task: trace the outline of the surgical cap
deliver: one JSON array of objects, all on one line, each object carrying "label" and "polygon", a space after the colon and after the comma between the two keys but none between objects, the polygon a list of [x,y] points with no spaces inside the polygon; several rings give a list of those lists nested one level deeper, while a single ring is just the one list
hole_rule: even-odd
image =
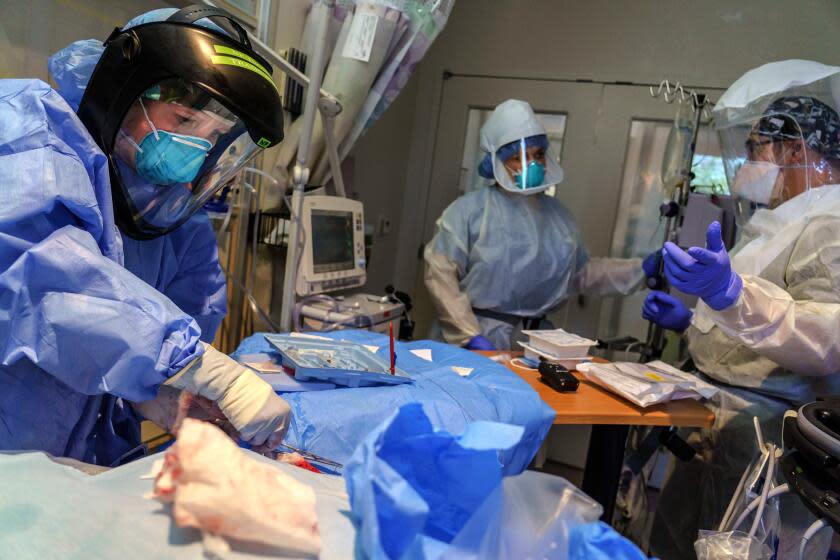
[{"label": "surgical cap", "polygon": [[[498,156],[502,162],[519,153],[520,149],[520,141],[514,141],[504,145],[496,151]],[[492,155],[487,152],[478,167],[479,176],[489,179],[494,179]],[[549,142],[547,136],[543,134],[529,137],[526,140],[526,150],[536,146],[548,150]]]},{"label": "surgical cap", "polygon": [[764,112],[765,116],[758,123],[756,131],[759,135],[783,139],[797,139],[802,138],[808,147],[831,159],[840,159],[840,117],[836,111],[818,99],[807,96],[787,96],[774,100]]}]

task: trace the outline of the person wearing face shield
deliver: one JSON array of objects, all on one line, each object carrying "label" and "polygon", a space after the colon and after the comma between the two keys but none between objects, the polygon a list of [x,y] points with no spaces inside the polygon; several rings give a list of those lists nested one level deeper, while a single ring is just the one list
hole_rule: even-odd
[{"label": "person wearing face shield", "polygon": [[[840,390],[840,201],[840,119],[835,98],[840,69],[808,61],[787,61],[768,64],[748,72],[721,97],[713,112],[732,193],[740,197],[739,205],[750,215],[730,256],[721,242],[719,223],[708,228],[706,247],[684,250],[669,242],[663,249],[666,277],[674,288],[701,298],[693,312],[672,296],[653,292],[644,304],[643,316],[665,327],[685,333],[689,353],[701,375],[718,384],[720,391],[710,404],[716,416],[713,428],[692,433],[688,441],[700,452],[690,463],[677,463],[662,492],[651,532],[651,552],[664,559],[691,557],[698,529],[716,529],[745,469],[757,454],[752,417],[759,417],[765,440],[781,444],[782,415],[788,410]],[[781,558],[794,557],[802,533],[813,520],[795,499],[782,502]]]},{"label": "person wearing face shield", "polygon": [[290,408],[256,375],[209,346],[226,311],[226,286],[210,221],[200,207],[262,150],[282,140],[282,106],[267,63],[252,49],[244,29],[226,12],[205,6],[150,11],[115,30],[106,41],[76,41],[50,58],[48,65],[58,90],[38,80],[0,80],[0,178],[6,196],[0,218],[0,338],[4,341],[0,366],[0,450],[34,450],[108,466],[128,458],[139,443],[140,418],[171,419],[166,404],[184,389],[208,400],[244,440],[256,446],[280,442],[291,421]]},{"label": "person wearing face shield", "polygon": [[[526,101],[508,100],[498,105],[481,130],[481,147],[487,153],[479,167],[479,174],[496,181],[494,185],[468,193],[451,204],[438,220],[435,236],[425,247],[425,282],[437,311],[443,339],[450,343],[478,350],[513,348],[523,329],[552,328],[544,316],[571,295],[578,293],[598,295],[628,294],[640,286],[644,276],[642,259],[590,258],[571,213],[555,198],[544,194],[544,190],[563,181],[563,169],[547,154],[548,139],[544,128]],[[644,263],[644,270],[653,275],[656,268],[655,256],[651,255]]]}]

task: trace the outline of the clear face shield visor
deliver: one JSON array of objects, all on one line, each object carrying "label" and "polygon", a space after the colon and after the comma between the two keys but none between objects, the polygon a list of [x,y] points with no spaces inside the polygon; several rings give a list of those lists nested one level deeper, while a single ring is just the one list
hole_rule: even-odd
[{"label": "clear face shield visor", "polygon": [[506,190],[520,194],[535,194],[563,181],[563,171],[559,164],[549,155],[547,144],[535,142],[532,137],[519,139],[504,146],[496,152],[493,158],[493,170],[496,181]]},{"label": "clear face shield visor", "polygon": [[130,107],[123,119],[118,131],[114,149],[115,166],[135,222],[150,230],[167,230],[182,222],[204,204],[259,152],[260,148],[254,143],[240,118],[199,87],[179,79],[168,79],[146,90]]},{"label": "clear face shield visor", "polygon": [[807,148],[800,124],[785,113],[769,113],[751,121],[736,123],[718,130],[720,141],[722,158],[731,194],[736,198],[737,222],[743,227],[758,210],[774,208],[812,188],[810,167],[818,164]]}]

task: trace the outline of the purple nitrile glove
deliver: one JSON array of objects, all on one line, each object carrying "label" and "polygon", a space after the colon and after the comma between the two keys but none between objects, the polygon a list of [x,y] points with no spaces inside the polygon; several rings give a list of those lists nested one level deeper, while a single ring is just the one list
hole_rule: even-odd
[{"label": "purple nitrile glove", "polygon": [[668,241],[663,249],[663,256],[665,263],[665,273],[671,285],[685,293],[698,296],[713,309],[719,311],[731,306],[737,301],[743,286],[740,276],[731,269],[730,259],[722,241],[720,224],[715,221],[707,229],[707,248],[691,247],[687,252]]},{"label": "purple nitrile glove", "polygon": [[652,322],[666,329],[678,332],[682,332],[689,327],[692,316],[692,312],[678,299],[670,295],[662,292],[654,291],[647,296],[643,305],[642,315],[644,319]]},{"label": "purple nitrile glove", "polygon": [[659,264],[661,257],[661,248],[648,255],[643,261],[642,266],[644,273],[647,278],[653,277],[657,275],[659,271]]},{"label": "purple nitrile glove", "polygon": [[481,335],[476,335],[464,344],[464,348],[471,350],[482,350],[489,351],[496,350],[492,342],[485,337]]}]

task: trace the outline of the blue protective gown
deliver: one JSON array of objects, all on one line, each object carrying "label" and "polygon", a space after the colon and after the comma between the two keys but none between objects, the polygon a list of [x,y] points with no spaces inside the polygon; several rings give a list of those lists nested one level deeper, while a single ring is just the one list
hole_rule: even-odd
[{"label": "blue protective gown", "polygon": [[0,80],[0,185],[5,197],[0,209],[0,419],[0,449],[41,450],[94,463],[109,464],[139,443],[139,421],[123,400],[143,401],[154,397],[160,384],[202,353],[199,339],[212,340],[226,309],[224,279],[219,265],[213,233],[206,215],[199,214],[170,234],[147,242],[121,237],[114,224],[107,160],[66,100],[40,80]]}]

